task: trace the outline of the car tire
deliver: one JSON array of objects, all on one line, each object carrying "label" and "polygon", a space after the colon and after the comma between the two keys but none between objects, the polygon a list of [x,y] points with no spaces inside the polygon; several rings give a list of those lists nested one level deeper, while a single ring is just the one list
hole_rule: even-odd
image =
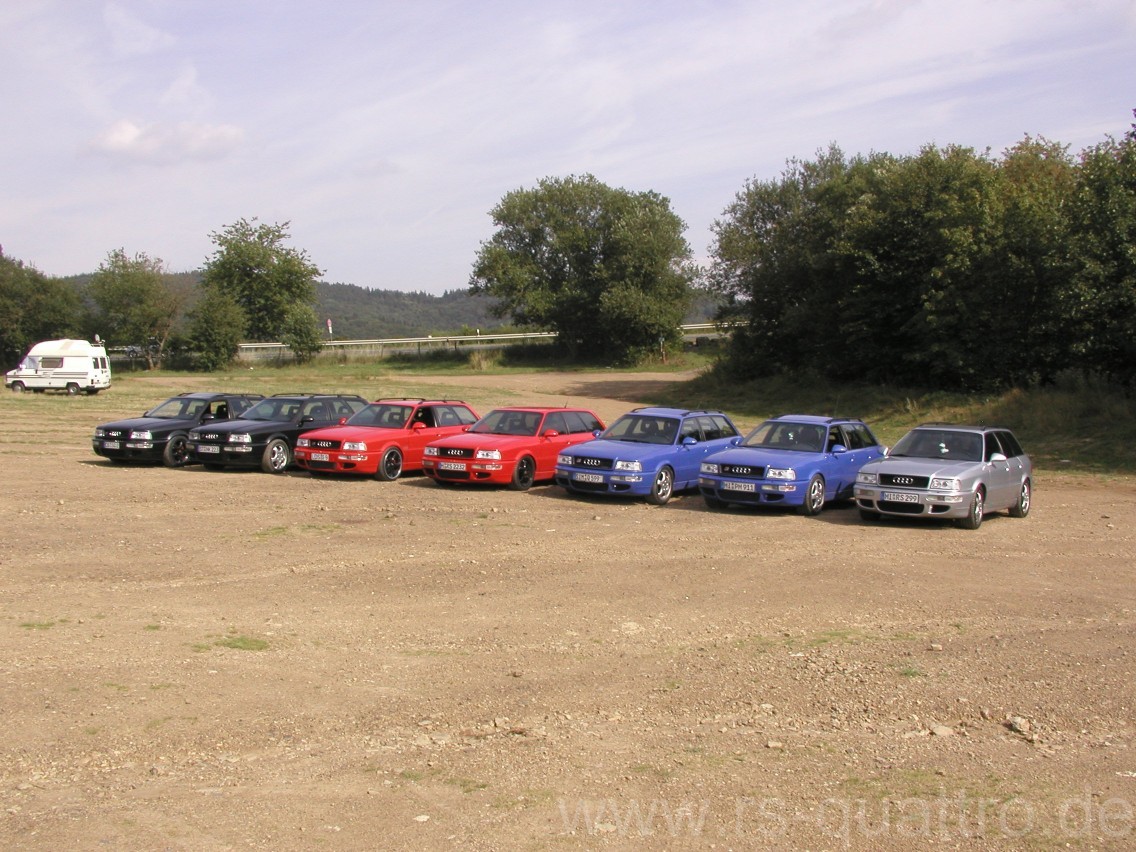
[{"label": "car tire", "polygon": [[68,383],[66,386],[66,391],[67,395],[71,396],[75,396],[79,394],[80,390],[78,384],[74,383]]},{"label": "car tire", "polygon": [[11,388],[12,393],[23,393],[25,389],[25,385],[21,382],[17,381],[12,383]]},{"label": "car tire", "polygon": [[984,490],[980,487],[975,491],[966,517],[959,519],[958,524],[961,528],[969,530],[977,530],[981,525],[984,517],[985,501],[985,495]]},{"label": "car tire", "polygon": [[526,455],[518,459],[509,486],[512,490],[521,491],[526,491],[534,484],[536,468],[535,461],[531,456]]},{"label": "car tire", "polygon": [[882,518],[879,512],[861,508],[859,511],[860,518],[864,521],[869,522],[877,522]]},{"label": "car tire", "polygon": [[825,499],[825,483],[823,477],[819,474],[814,474],[810,479],[807,485],[803,502],[800,507],[800,514],[807,516],[814,516],[819,514],[824,507]]},{"label": "car tire", "polygon": [[382,481],[393,481],[398,479],[402,472],[403,466],[403,457],[401,451],[396,447],[392,447],[385,450],[379,461],[376,471],[376,478]]},{"label": "car tire", "polygon": [[663,466],[656,475],[650,491],[646,498],[649,503],[655,505],[665,505],[672,496],[674,488],[674,472],[669,466]]},{"label": "car tire", "polygon": [[165,466],[171,468],[177,468],[185,466],[189,460],[189,453],[187,447],[187,439],[185,435],[179,434],[175,434],[170,437],[163,451],[162,461]]},{"label": "car tire", "polygon": [[1032,485],[1030,479],[1026,478],[1022,483],[1019,493],[1018,500],[1015,505],[1010,508],[1009,513],[1011,517],[1018,518],[1023,518],[1027,516],[1030,510],[1032,499]]},{"label": "car tire", "polygon": [[292,453],[288,444],[285,440],[277,438],[269,441],[263,453],[261,461],[261,468],[263,472],[278,474],[283,473],[292,462]]}]

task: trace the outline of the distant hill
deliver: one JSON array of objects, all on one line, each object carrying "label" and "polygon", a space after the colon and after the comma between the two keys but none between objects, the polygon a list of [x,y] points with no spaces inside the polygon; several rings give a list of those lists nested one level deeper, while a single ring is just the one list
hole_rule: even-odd
[{"label": "distant hill", "polygon": [[[471,295],[465,290],[451,291],[439,296],[426,293],[368,289],[355,285],[317,281],[316,286],[316,312],[322,326],[331,318],[334,338],[342,340],[372,339],[450,334],[468,330],[491,331],[511,327],[508,318],[498,319],[490,312],[494,300],[488,297]],[[716,303],[711,297],[699,294],[687,316],[686,322],[704,322],[712,320]],[[189,282],[191,286],[200,286],[201,271],[168,273],[171,283]],[[67,277],[79,292],[84,293],[92,275],[87,274]],[[190,308],[196,301],[194,297],[189,304]]]}]

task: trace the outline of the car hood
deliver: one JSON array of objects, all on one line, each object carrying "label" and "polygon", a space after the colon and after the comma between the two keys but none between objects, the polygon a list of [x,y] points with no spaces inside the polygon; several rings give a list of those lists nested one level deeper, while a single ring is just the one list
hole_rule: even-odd
[{"label": "car hood", "polygon": [[580,455],[609,460],[645,460],[670,456],[681,449],[672,444],[665,445],[606,439],[601,438],[587,441],[572,446],[569,452],[573,455]]},{"label": "car hood", "polygon": [[400,428],[369,426],[336,425],[303,432],[301,436],[313,440],[331,440],[340,442],[384,438],[404,433],[408,430]]},{"label": "car hood", "polygon": [[102,424],[97,428],[107,430],[136,431],[147,430],[151,431],[166,430],[193,426],[197,425],[197,420],[190,418],[173,418],[139,417]]},{"label": "car hood", "polygon": [[710,454],[705,460],[707,462],[769,467],[770,465],[791,467],[813,462],[824,457],[824,453],[818,452],[792,451],[739,447],[735,447]]},{"label": "car hood", "polygon": [[538,436],[519,436],[469,432],[452,436],[432,443],[432,445],[467,449],[482,449],[486,448],[505,449],[525,447],[534,445],[541,440]]},{"label": "car hood", "polygon": [[981,467],[984,463],[975,461],[948,461],[940,459],[913,457],[885,457],[869,462],[860,470],[895,475],[909,475],[942,478],[955,478],[963,476],[969,472]]}]

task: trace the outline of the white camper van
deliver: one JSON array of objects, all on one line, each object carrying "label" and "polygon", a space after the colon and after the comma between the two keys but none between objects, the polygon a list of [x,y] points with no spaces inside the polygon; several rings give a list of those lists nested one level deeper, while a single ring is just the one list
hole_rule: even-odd
[{"label": "white camper van", "polygon": [[47,389],[65,390],[70,396],[80,393],[95,394],[111,385],[111,376],[109,360],[105,348],[97,338],[95,344],[82,340],[65,339],[44,341],[33,345],[18,367],[6,373],[5,386],[16,392],[27,390],[41,392]]}]

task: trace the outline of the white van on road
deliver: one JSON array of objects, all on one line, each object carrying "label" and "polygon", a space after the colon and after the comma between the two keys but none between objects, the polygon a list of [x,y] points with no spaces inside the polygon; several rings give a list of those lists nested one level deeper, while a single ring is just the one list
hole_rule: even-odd
[{"label": "white van on road", "polygon": [[95,394],[111,385],[110,365],[104,345],[96,339],[95,344],[84,340],[65,339],[44,341],[33,345],[18,367],[5,373],[5,386],[17,393],[28,389],[38,393],[48,389],[63,390],[71,396],[80,393]]}]

